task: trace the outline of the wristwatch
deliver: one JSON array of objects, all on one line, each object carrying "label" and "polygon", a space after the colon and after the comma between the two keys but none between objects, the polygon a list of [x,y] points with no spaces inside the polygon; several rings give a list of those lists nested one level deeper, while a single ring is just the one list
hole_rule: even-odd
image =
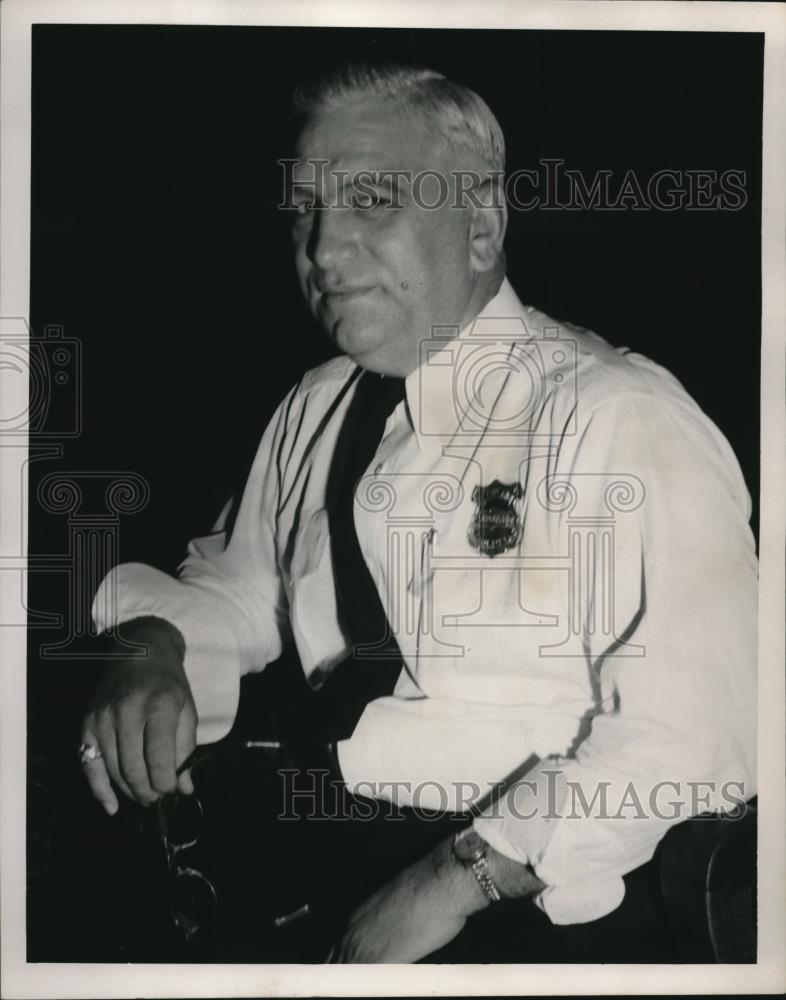
[{"label": "wristwatch", "polygon": [[452,853],[455,859],[463,866],[471,869],[486,899],[491,903],[500,902],[502,895],[489,871],[488,862],[489,844],[480,837],[471,826],[455,835],[452,844]]}]

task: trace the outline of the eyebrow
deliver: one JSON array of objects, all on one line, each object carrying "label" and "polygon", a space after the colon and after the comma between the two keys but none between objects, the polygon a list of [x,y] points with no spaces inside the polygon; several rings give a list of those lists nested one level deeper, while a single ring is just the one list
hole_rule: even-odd
[{"label": "eyebrow", "polygon": [[[360,188],[379,190],[391,198],[395,208],[404,208],[403,204],[400,200],[402,189],[399,176],[402,171],[361,167],[353,170],[338,169],[333,172],[340,175],[340,193],[339,199],[342,203],[350,191]],[[312,208],[324,208],[324,189],[316,177],[300,180],[292,179],[290,189],[289,204],[296,205],[303,203]]]},{"label": "eyebrow", "polygon": [[[400,187],[399,180],[400,171],[392,171],[385,169],[360,168],[353,171],[340,170],[333,172],[341,175],[341,184],[343,188],[349,185],[354,185],[360,176],[363,184],[378,187],[388,187],[396,190]],[[319,185],[318,180],[310,178],[306,180],[292,180],[291,191],[314,191]]]}]

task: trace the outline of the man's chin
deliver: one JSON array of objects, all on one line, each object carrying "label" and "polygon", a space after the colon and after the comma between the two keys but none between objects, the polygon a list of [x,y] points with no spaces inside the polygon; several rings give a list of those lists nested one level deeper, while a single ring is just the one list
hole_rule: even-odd
[{"label": "man's chin", "polygon": [[362,359],[369,355],[375,354],[385,343],[387,339],[383,332],[373,325],[361,322],[353,318],[341,318],[336,320],[329,332],[330,338],[339,351],[357,361],[358,364],[363,364]]},{"label": "man's chin", "polygon": [[330,321],[326,315],[321,319],[331,341],[338,350],[364,369],[387,375],[404,375],[401,369],[406,366],[402,361],[402,328],[391,322],[391,316],[380,317],[379,312],[371,310],[358,311],[352,310]]}]

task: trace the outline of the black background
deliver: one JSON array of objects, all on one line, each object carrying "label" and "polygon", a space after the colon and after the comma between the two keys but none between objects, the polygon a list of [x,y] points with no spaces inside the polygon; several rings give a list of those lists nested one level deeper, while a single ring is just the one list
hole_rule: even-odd
[{"label": "black background", "polygon": [[31,321],[35,333],[54,323],[83,343],[83,434],[66,448],[66,467],[137,471],[150,482],[151,503],[122,525],[122,555],[173,569],[188,538],[207,529],[230,493],[274,406],[304,369],[329,357],[330,347],[301,304],[290,259],[286,213],[277,211],[290,91],[302,76],[343,57],[403,59],[432,66],[478,90],[498,116],[508,141],[508,170],[535,166],[540,157],[559,157],[587,174],[610,168],[619,179],[631,167],[645,180],[659,168],[746,170],[748,202],[742,211],[512,211],[507,248],[510,277],[522,300],[644,353],[672,370],[731,440],[753,492],[757,488],[760,272],[761,36],[712,34],[41,26],[34,29]]},{"label": "black background", "polygon": [[[44,461],[31,466],[31,497],[38,478],[52,471],[135,471],[148,481],[152,495],[144,510],[120,522],[120,557],[174,570],[190,537],[207,531],[227,497],[238,488],[268,417],[297,376],[332,353],[300,301],[290,258],[287,215],[275,208],[281,196],[280,156],[287,155],[288,95],[299,80],[341,59],[393,59],[430,66],[480,92],[498,116],[508,143],[508,169],[533,168],[542,157],[560,157],[587,176],[606,168],[620,178],[631,168],[644,180],[662,168],[746,171],[747,204],[741,211],[513,211],[507,241],[509,275],[522,300],[650,356],[670,369],[730,439],[757,504],[759,410],[762,36],[753,34],[95,26],[39,26],[33,28],[31,327],[36,337],[51,323],[82,344],[82,428],[56,464]],[[51,761],[72,752],[84,664],[36,660],[39,642],[60,639],[57,630],[30,630],[30,736],[46,783],[53,773]],[[30,504],[30,553],[62,553],[67,538],[63,520]],[[31,574],[29,591],[32,608],[63,613],[67,590],[49,574]]]}]

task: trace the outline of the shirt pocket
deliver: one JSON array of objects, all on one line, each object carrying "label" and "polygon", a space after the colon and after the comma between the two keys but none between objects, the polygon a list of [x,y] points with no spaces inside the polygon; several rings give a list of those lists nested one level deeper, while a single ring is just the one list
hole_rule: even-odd
[{"label": "shirt pocket", "polygon": [[326,511],[322,509],[304,514],[295,538],[289,570],[293,585],[319,570],[323,563],[327,561],[332,581],[332,566],[330,562],[329,530]]}]

